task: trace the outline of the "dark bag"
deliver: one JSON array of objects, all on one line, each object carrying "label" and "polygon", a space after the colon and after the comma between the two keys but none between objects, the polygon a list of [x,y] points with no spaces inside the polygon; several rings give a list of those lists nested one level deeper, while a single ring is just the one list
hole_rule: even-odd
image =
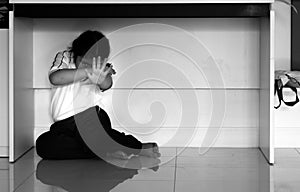
[{"label": "dark bag", "polygon": [[[292,77],[287,74],[285,74],[288,78],[289,80],[287,84],[283,86],[281,80],[279,79],[275,79],[274,96],[277,93],[278,98],[279,102],[278,106],[274,106],[275,109],[277,109],[281,106],[281,102],[283,102],[288,106],[293,106],[299,102],[298,94],[297,93],[297,87],[300,87],[300,83],[294,78]],[[295,100],[293,101],[288,102],[284,100],[283,95],[283,88],[290,88],[295,94]]]}]

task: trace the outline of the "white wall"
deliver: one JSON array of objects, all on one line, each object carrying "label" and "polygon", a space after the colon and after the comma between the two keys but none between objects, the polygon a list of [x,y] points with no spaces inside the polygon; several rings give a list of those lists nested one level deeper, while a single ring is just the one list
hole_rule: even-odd
[{"label": "white wall", "polygon": [[290,70],[291,68],[291,10],[289,6],[281,2],[277,2],[273,4],[273,9],[274,9],[276,13],[275,28],[276,31],[275,36],[276,41],[275,44],[275,59],[276,57],[275,68],[276,70],[280,69],[281,70]]},{"label": "white wall", "polygon": [[[49,88],[48,75],[48,71],[57,52],[63,50],[83,31],[87,29],[95,29],[101,31],[108,36],[111,42],[113,62],[115,67],[119,72],[123,72],[127,66],[146,57],[160,59],[168,59],[169,62],[175,63],[177,67],[189,75],[193,73],[190,79],[194,87],[207,87],[207,83],[204,78],[211,74],[198,74],[188,57],[182,56],[183,53],[190,57],[199,54],[205,59],[208,55],[208,50],[218,64],[224,78],[224,82],[227,88],[259,88],[259,79],[253,77],[254,74],[258,74],[259,70],[258,65],[259,27],[257,19],[211,19],[207,18],[191,19],[154,19],[59,19],[39,19],[35,20],[34,29],[34,61],[35,65],[34,72],[34,88]],[[115,55],[122,45],[125,48],[127,43],[139,44],[147,42],[168,43],[161,40],[161,38],[166,38],[173,37],[178,49],[182,47],[185,52],[178,53],[166,48],[162,48],[156,45],[135,47],[130,49],[128,48],[121,54]],[[132,26],[128,29],[121,29],[131,25],[143,23],[154,23],[154,22],[172,26],[171,27],[158,26],[151,26],[151,31],[146,27]],[[195,36],[199,42],[191,42],[197,45],[189,44],[192,40],[188,35],[170,27],[180,28]],[[206,72],[214,74],[214,72],[205,69],[214,69],[201,61],[196,62],[202,62],[199,67]],[[193,48],[198,46],[199,50],[189,50],[188,48]],[[119,86],[124,87],[129,86],[120,83]],[[179,82],[175,82],[176,86],[179,86]]]},{"label": "white wall", "polygon": [[[106,93],[102,101],[102,105],[108,112],[112,119],[113,126],[117,129],[131,133],[144,141],[154,140],[164,146],[182,146],[187,144],[184,138],[194,136],[191,141],[190,146],[199,146],[202,142],[212,117],[213,104],[217,102],[212,100],[211,93],[222,96],[221,92],[226,90],[226,112],[222,128],[217,136],[214,147],[258,147],[258,123],[259,63],[259,20],[255,18],[199,18],[197,19],[81,19],[56,20],[38,19],[34,21],[34,80],[36,108],[36,137],[48,129],[51,123],[48,104],[50,99],[49,84],[47,77],[47,73],[57,51],[62,50],[81,32],[90,28],[102,31],[111,39],[112,55],[112,61],[117,71],[114,88]],[[211,90],[205,78],[216,75],[213,66],[205,60],[211,55],[219,65],[226,86]],[[111,34],[115,30],[125,26],[146,22],[158,22],[182,28],[195,36],[199,41],[192,42],[188,34],[163,26],[148,28],[144,27],[131,28]],[[155,45],[143,45],[130,48],[118,55],[114,56],[120,46],[127,46],[127,42],[134,41],[130,43],[162,42],[166,43],[168,38],[173,38],[173,43],[185,52]],[[180,124],[182,106],[187,106],[187,113],[193,114],[193,107],[197,106],[199,113],[199,123],[195,125],[191,120]],[[160,82],[154,81],[142,84],[139,88],[143,89],[131,91],[135,83],[146,77],[154,74],[157,79],[168,81],[175,89],[167,89]],[[199,55],[203,60],[197,61],[195,66],[188,57]],[[159,100],[164,106],[166,113],[157,105],[150,104]],[[171,140],[179,128],[182,133],[175,141]],[[214,121],[209,129],[219,130]],[[165,115],[163,122],[155,119]],[[182,83],[187,79],[191,81],[190,85]],[[197,96],[197,101],[192,101],[193,95]],[[171,63],[166,65],[162,60]],[[134,62],[144,61],[135,65]],[[161,60],[152,61],[153,58]],[[154,68],[155,64],[160,69]],[[204,73],[198,70],[198,66]],[[154,129],[160,127],[159,131]]]},{"label": "white wall", "polygon": [[0,64],[1,68],[0,73],[0,121],[0,157],[3,156],[7,156],[8,154],[8,30],[6,29],[0,29]]},{"label": "white wall", "polygon": [[[258,58],[256,50],[258,43],[258,26],[255,19],[193,19],[188,21],[180,19],[144,20],[135,19],[128,21],[117,19],[99,19],[90,20],[75,20],[36,20],[34,38],[34,68],[34,82],[36,101],[36,132],[35,137],[47,130],[52,122],[48,112],[48,103],[50,98],[49,85],[47,77],[47,72],[55,54],[58,50],[62,50],[82,31],[89,28],[100,30],[107,34],[121,27],[140,22],[161,22],[180,27],[194,34],[207,48],[220,65],[227,91],[226,105],[227,109],[224,125],[221,130],[214,146],[219,147],[254,147],[258,146],[258,75]],[[181,70],[190,75],[190,79],[197,89],[189,89],[192,94],[196,92],[200,102],[200,123],[197,127],[197,133],[190,145],[199,146],[203,140],[203,136],[206,132],[210,116],[212,100],[208,96],[208,91],[203,74],[196,74],[188,61],[184,61],[180,56],[174,56],[172,52],[163,50],[162,55],[167,55],[176,60],[186,62],[183,66],[177,65]],[[275,111],[275,147],[300,147],[300,122],[297,117],[300,111],[300,104],[293,108],[282,107]],[[290,70],[290,8],[282,3],[276,2],[273,7],[276,11],[276,29],[275,66],[276,70],[281,69]],[[173,113],[178,111],[178,101],[170,99],[168,116],[159,132],[145,136],[140,134],[153,129],[142,130],[129,123],[124,125],[130,127],[125,132],[132,132],[142,140],[155,140],[162,144],[169,140],[176,131],[176,123],[180,117],[180,113]],[[130,111],[133,118],[139,122],[146,122],[151,118],[151,114],[147,113],[149,103],[153,98],[153,90],[144,89],[144,94],[135,96],[137,100],[141,100],[138,106]],[[124,130],[114,113],[115,107],[110,107],[112,95],[118,95],[120,100],[122,95],[126,95],[128,85],[119,83],[115,86],[125,87],[125,90],[115,88],[106,94],[103,100],[103,105],[112,118],[112,123],[117,129]],[[156,54],[161,52],[153,47],[148,49],[144,47],[144,51],[134,50],[127,51],[113,61],[119,75],[126,70],[121,61],[125,61],[126,65],[133,61],[129,59],[143,52]],[[155,90],[160,99],[174,97],[172,91]],[[183,127],[187,134],[194,130],[188,124]],[[112,48],[117,47],[120,42],[116,42],[116,44],[112,44]],[[179,142],[170,144],[176,146],[183,144]],[[175,80],[175,84],[180,87],[180,81]],[[158,89],[159,85],[151,85]],[[187,47],[188,43],[182,45]],[[204,65],[200,67],[208,67]],[[149,98],[144,100],[141,98]]]}]

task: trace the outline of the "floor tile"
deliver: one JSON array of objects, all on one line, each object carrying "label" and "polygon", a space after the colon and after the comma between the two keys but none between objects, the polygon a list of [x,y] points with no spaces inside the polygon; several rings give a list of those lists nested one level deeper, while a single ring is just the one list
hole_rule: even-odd
[{"label": "floor tile", "polygon": [[278,168],[284,168],[291,169],[289,168],[297,169],[299,172],[300,166],[300,155],[297,150],[298,149],[276,149],[275,152],[275,167]]},{"label": "floor tile", "polygon": [[45,178],[42,180],[37,179],[37,178],[33,176],[30,178],[20,186],[16,192],[33,192],[33,188],[37,192],[81,192],[85,191],[86,192],[99,192],[97,191],[106,192],[133,192],[137,191],[142,192],[155,192],[153,191],[161,192],[159,191],[166,192],[173,192],[174,185],[174,181],[136,181],[129,178],[125,180],[124,179],[120,180],[100,180],[96,178],[88,180],[82,179],[84,180],[66,180],[65,182],[62,180],[58,180],[54,181],[53,179],[48,180]]},{"label": "floor tile", "polygon": [[34,189],[35,191],[33,192],[65,192],[67,191],[58,186],[50,185],[45,184],[40,181],[33,176],[34,178]]},{"label": "floor tile", "polygon": [[159,149],[161,154],[160,161],[161,161],[160,166],[175,166],[176,152],[176,147],[162,147],[160,148]]},{"label": "floor tile", "polygon": [[[256,181],[231,181],[233,182],[225,181],[177,181],[175,187],[175,192],[226,192],[260,192],[259,185],[260,184]],[[265,192],[269,192],[267,191],[262,191]]]},{"label": "floor tile", "polygon": [[261,152],[256,148],[213,148],[207,149],[197,148],[191,147],[193,148],[177,148],[177,156],[182,157],[226,157],[243,156],[256,155]]},{"label": "floor tile", "polygon": [[295,192],[300,190],[300,183],[299,181],[285,182],[281,181],[277,181],[275,184],[274,191],[277,192]]},{"label": "floor tile", "polygon": [[8,180],[4,180],[0,179],[0,186],[1,192],[3,191],[4,192],[8,192],[9,190],[9,181]]},{"label": "floor tile", "polygon": [[300,170],[300,156],[299,158],[287,157],[279,157],[275,158],[275,166],[278,168],[289,168],[298,169],[300,172],[299,168]]},{"label": "floor tile", "polygon": [[206,153],[201,155],[198,153],[199,149],[193,148],[189,148],[178,154],[177,161],[177,165],[180,167],[188,166],[195,167],[201,167],[230,168],[255,168],[259,166],[260,160],[263,156],[259,150],[254,148],[247,149],[227,148],[224,149],[220,148],[215,148],[211,149]]},{"label": "floor tile", "polygon": [[274,171],[274,177],[275,181],[288,183],[291,182],[300,182],[300,171],[299,169],[289,168],[280,168],[276,167]]},{"label": "floor tile", "polygon": [[181,180],[193,180],[220,181],[239,181],[256,180],[258,179],[258,175],[259,173],[258,168],[217,168],[197,167],[178,167],[176,171],[176,180],[180,181]]},{"label": "floor tile", "polygon": [[34,192],[35,185],[34,182],[34,171],[32,174],[21,183],[19,185],[11,186],[10,185],[10,189],[12,187],[14,188],[14,192]]},{"label": "floor tile", "polygon": [[8,164],[9,166],[8,158],[0,158],[0,170],[8,170]]},{"label": "floor tile", "polygon": [[30,177],[19,186],[15,189],[15,192],[70,192],[66,190],[65,190],[59,186],[48,185],[43,183],[36,178],[35,171]]},{"label": "floor tile", "polygon": [[172,181],[174,180],[175,168],[176,167],[159,167],[158,170],[155,171],[150,169],[146,169],[138,170],[138,174],[137,174],[131,179],[134,180],[150,180],[157,181],[155,180],[163,181],[167,180]]},{"label": "floor tile", "polygon": [[34,167],[36,168],[39,161],[43,160],[42,159],[36,152],[36,149],[34,148],[31,150],[33,151],[34,163]]},{"label": "floor tile", "polygon": [[0,170],[0,180],[9,180],[9,170]]},{"label": "floor tile", "polygon": [[[156,191],[173,192],[174,180],[166,180],[170,171],[165,169],[172,167],[165,167],[158,176],[153,175],[154,170],[141,170],[137,171],[128,169],[123,169],[107,164],[102,164],[97,161],[91,162],[93,161],[65,161],[60,163],[42,160],[38,165],[37,171],[20,186],[15,190],[18,192],[32,192],[34,188],[37,192],[67,191],[73,192],[92,191],[102,191],[129,192],[136,191],[151,192]],[[137,180],[136,176],[141,175]]]},{"label": "floor tile", "polygon": [[[68,180],[65,182],[56,182],[49,180],[43,181],[37,180],[33,174],[32,176],[16,189],[16,192],[31,192],[35,191],[40,192],[54,192],[52,191],[61,192],[69,191],[71,192],[94,191],[98,191],[127,192],[139,191],[148,192],[158,191],[169,192],[173,192],[174,182],[172,181],[163,181],[155,180],[157,181],[149,180],[138,180],[140,181],[130,179],[126,180],[106,180],[90,179],[89,181],[85,180],[71,180],[73,181]],[[42,183],[47,182],[49,183]]]},{"label": "floor tile", "polygon": [[300,156],[300,148],[296,148],[296,150],[299,154]]},{"label": "floor tile", "polygon": [[163,156],[159,158],[161,162],[160,161],[160,166],[163,167],[164,167],[168,166],[175,167],[176,159],[176,157],[170,156]]},{"label": "floor tile", "polygon": [[242,165],[239,159],[231,157],[225,157],[221,158],[213,157],[177,157],[177,166],[180,167],[213,167],[218,168],[225,167],[223,168],[230,167],[242,167],[246,165]]},{"label": "floor tile", "polygon": [[31,176],[35,170],[34,157],[34,152],[32,149],[29,151],[20,158],[17,161],[13,163],[9,163],[9,173],[10,189],[14,189],[18,188],[21,184]]},{"label": "floor tile", "polygon": [[[175,186],[175,191],[194,192],[192,191],[211,192],[241,192],[266,192],[299,191],[300,187],[300,154],[294,149],[276,149],[275,166],[269,166],[259,150],[255,149],[236,149],[228,148],[223,150],[215,148],[200,156],[196,153],[198,149],[190,147],[176,157],[172,156],[177,153],[175,148],[162,149],[162,156],[159,161],[154,159],[140,158],[133,159],[131,162],[125,161],[119,161],[120,165],[135,166],[141,167],[138,169],[133,169],[123,168],[98,160],[73,160],[51,161],[41,160],[34,151],[28,153],[15,163],[8,166],[9,170],[0,170],[0,181],[1,191],[6,192],[10,189],[14,189],[18,192],[36,192],[95,191],[120,191],[124,192],[129,191],[165,191],[173,191]],[[169,163],[163,164],[161,163],[171,158]],[[150,165],[151,169],[147,169]]]},{"label": "floor tile", "polygon": [[176,156],[176,147],[161,147],[159,148],[159,152],[160,152],[162,157],[171,157],[169,156],[174,157]]},{"label": "floor tile", "polygon": [[[216,151],[215,155],[204,156],[202,157],[192,156],[188,156],[178,157],[177,159],[176,180],[196,180],[219,181],[230,181],[228,182],[237,181],[257,181],[259,178],[266,177],[270,180],[269,172],[270,174],[270,167],[267,162],[261,153],[256,154],[252,150],[253,154],[250,158],[248,156],[240,155],[236,156],[235,152],[231,152],[232,155],[228,156],[227,153],[223,155],[217,151]],[[262,175],[262,171],[267,173]],[[246,149],[246,151],[242,153],[248,153]],[[241,154],[240,151],[237,153]]]},{"label": "floor tile", "polygon": [[131,181],[129,180],[125,182],[120,184],[111,190],[111,192],[135,192],[133,191],[140,192],[173,192],[174,186],[174,182],[172,181]]},{"label": "floor tile", "polygon": [[9,170],[0,170],[0,191],[7,192],[9,189]]},{"label": "floor tile", "polygon": [[51,178],[58,178],[54,175],[58,175],[62,178],[67,178],[76,180],[77,179],[76,175],[80,175],[81,179],[85,179],[87,180],[96,178],[102,180],[118,180],[129,177],[133,180],[174,180],[175,167],[154,167],[150,169],[138,169],[122,168],[100,160],[73,160],[55,161],[51,161],[43,160],[38,163],[37,170],[37,175],[41,177],[41,178],[46,177]]}]

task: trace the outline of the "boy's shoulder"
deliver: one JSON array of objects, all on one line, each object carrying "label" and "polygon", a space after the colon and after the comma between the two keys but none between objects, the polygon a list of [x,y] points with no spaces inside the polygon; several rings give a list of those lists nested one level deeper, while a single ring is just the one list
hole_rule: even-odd
[{"label": "boy's shoulder", "polygon": [[58,52],[57,52],[54,59],[54,63],[64,63],[68,65],[71,64],[71,65],[74,64],[73,57],[73,53],[71,51],[67,50],[63,50]]},{"label": "boy's shoulder", "polygon": [[72,56],[73,56],[72,52],[71,52],[68,50],[63,50],[56,53],[56,59],[57,57],[61,58],[66,59],[71,61],[72,60]]},{"label": "boy's shoulder", "polygon": [[61,51],[57,52],[51,67],[50,68],[49,74],[50,74],[55,71],[59,69],[72,68],[76,67],[73,61],[73,56],[71,52],[67,50],[63,50],[65,51]]}]

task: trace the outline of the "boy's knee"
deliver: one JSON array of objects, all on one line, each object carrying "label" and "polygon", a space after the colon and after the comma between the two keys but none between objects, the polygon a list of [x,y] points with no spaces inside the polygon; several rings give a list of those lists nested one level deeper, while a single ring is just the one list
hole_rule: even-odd
[{"label": "boy's knee", "polygon": [[49,132],[45,132],[47,133],[44,133],[37,138],[36,143],[36,151],[39,156],[44,159],[48,159],[52,158],[50,156],[51,151],[50,146],[50,136]]}]

